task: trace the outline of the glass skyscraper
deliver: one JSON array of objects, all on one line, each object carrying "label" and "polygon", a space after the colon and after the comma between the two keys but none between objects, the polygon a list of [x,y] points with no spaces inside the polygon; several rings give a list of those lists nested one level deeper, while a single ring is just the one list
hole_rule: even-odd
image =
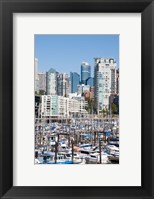
[{"label": "glass skyscraper", "polygon": [[86,80],[86,85],[88,85],[92,87],[93,85],[94,87],[94,78],[90,77]]},{"label": "glass skyscraper", "polygon": [[70,76],[71,86],[71,93],[77,92],[77,87],[80,82],[80,75],[78,73],[74,72],[70,72]]},{"label": "glass skyscraper", "polygon": [[82,84],[86,84],[87,79],[91,76],[91,65],[90,67],[89,63],[85,62],[82,62],[81,67],[81,82]]}]

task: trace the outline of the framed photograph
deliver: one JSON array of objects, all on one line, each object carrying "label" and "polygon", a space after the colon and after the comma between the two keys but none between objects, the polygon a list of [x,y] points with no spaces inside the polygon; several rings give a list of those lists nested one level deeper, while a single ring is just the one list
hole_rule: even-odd
[{"label": "framed photograph", "polygon": [[153,36],[154,31],[153,24],[154,5],[152,0],[131,1],[127,0],[117,1],[79,1],[27,0],[0,0],[0,24],[1,28],[0,35],[0,59],[1,63],[0,72],[1,87],[0,92],[0,112],[1,116],[0,145],[0,168],[0,198],[64,198],[68,197],[77,198],[95,198],[99,197],[104,198],[153,198],[153,145],[154,139],[152,134],[153,130],[153,108],[152,103],[154,99],[153,84],[153,53],[154,49]]},{"label": "framed photograph", "polygon": [[[34,62],[35,74],[35,81],[34,85],[35,89],[35,163],[40,165],[45,164],[78,164],[82,165],[89,164],[119,164],[119,76],[119,35],[111,35],[71,34],[64,34],[56,35],[50,34],[46,35],[42,34],[35,34],[35,58]],[[99,57],[93,57],[93,55],[100,55],[103,53],[107,58]],[[43,67],[46,65],[52,65],[56,68]],[[91,63],[84,61],[84,58],[88,59]],[[71,70],[73,64],[75,72]],[[61,56],[61,62],[57,61]],[[54,53],[54,57],[49,55]],[[46,72],[40,72],[41,69]],[[39,64],[40,60],[43,63]]]}]

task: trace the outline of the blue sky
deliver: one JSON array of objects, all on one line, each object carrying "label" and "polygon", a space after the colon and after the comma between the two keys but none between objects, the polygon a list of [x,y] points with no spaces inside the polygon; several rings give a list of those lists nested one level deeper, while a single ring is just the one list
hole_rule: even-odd
[{"label": "blue sky", "polygon": [[94,65],[94,57],[102,57],[106,58],[113,57],[116,61],[119,66],[119,35],[35,35],[35,58],[38,58],[38,66],[39,72],[45,72],[52,68],[53,68],[59,72],[65,72],[69,74],[71,70],[71,72],[75,72],[80,73],[81,62],[86,61],[91,65],[91,70],[93,75]]}]

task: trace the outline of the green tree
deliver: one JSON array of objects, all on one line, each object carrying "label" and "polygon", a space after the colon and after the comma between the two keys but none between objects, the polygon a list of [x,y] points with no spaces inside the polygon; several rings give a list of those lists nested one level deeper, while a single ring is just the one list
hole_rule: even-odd
[{"label": "green tree", "polygon": [[103,108],[102,112],[103,114],[103,118],[106,114],[106,110],[107,109]]},{"label": "green tree", "polygon": [[44,95],[45,93],[45,91],[43,90],[39,90],[39,95]]},{"label": "green tree", "polygon": [[112,103],[111,108],[112,114],[118,113],[117,112],[117,108],[116,104]]},{"label": "green tree", "polygon": [[90,97],[89,97],[85,99],[88,103],[88,105],[86,109],[90,114],[92,114],[94,107],[94,102],[91,98],[90,100]]},{"label": "green tree", "polygon": [[109,109],[106,109],[106,115],[109,115],[110,113]]}]

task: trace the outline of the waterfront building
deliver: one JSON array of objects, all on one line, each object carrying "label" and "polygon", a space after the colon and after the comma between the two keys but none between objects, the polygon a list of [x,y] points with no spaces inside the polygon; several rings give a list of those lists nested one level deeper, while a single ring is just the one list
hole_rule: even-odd
[{"label": "waterfront building", "polygon": [[39,95],[35,95],[35,118],[40,118],[41,116],[41,97]]},{"label": "waterfront building", "polygon": [[[77,101],[76,103],[76,107],[78,107],[79,108],[77,112],[78,113],[77,116],[82,116],[87,114],[88,112],[87,113],[86,109],[88,105],[87,101],[85,101],[85,97],[80,94],[76,93],[71,94],[73,93],[69,94],[69,99],[72,100],[72,99]],[[78,105],[77,104],[78,101]],[[71,107],[70,108],[71,110]]]},{"label": "waterfront building", "polygon": [[57,94],[60,96],[68,97],[68,95],[70,91],[69,86],[70,86],[69,83],[69,79],[68,74],[64,73],[60,74],[59,73],[57,80]]},{"label": "waterfront building", "polygon": [[86,84],[87,82],[85,81],[87,81],[90,76],[91,78],[91,65],[90,67],[89,63],[85,62],[82,62],[81,65],[81,82],[82,84]]},{"label": "waterfront building", "polygon": [[70,116],[69,115],[69,98],[61,96],[58,96],[58,112],[59,116],[66,117]]},{"label": "waterfront building", "polygon": [[94,75],[94,79],[95,97],[95,110],[96,108],[98,115],[104,109],[109,109],[109,98],[111,94],[115,94],[116,92],[116,69],[117,65],[114,59],[112,58],[107,59],[103,58],[95,58]]},{"label": "waterfront building", "polygon": [[41,109],[42,117],[58,117],[62,116],[64,117],[69,116],[69,98],[64,97],[56,95],[43,95],[42,98],[42,104]]},{"label": "waterfront building", "polygon": [[41,117],[69,117],[67,116],[79,117],[79,116],[87,114],[86,107],[87,107],[87,103],[85,100],[85,98],[80,95],[77,95],[77,93],[73,93],[73,95],[69,94],[69,97],[65,97],[56,95],[42,95],[41,98],[42,103],[41,104]]},{"label": "waterfront building", "polygon": [[42,96],[42,100],[41,113],[42,117],[45,117],[58,116],[58,96],[56,95],[42,95],[41,98]]},{"label": "waterfront building", "polygon": [[57,82],[58,72],[52,68],[46,73],[46,91],[47,95],[57,95]]},{"label": "waterfront building", "polygon": [[46,74],[44,73],[38,73],[38,86],[39,92],[40,92],[45,94],[46,90]]},{"label": "waterfront building", "polygon": [[80,81],[80,75],[78,73],[74,72],[70,72],[70,78],[71,90],[70,88],[71,92],[72,93],[78,92],[77,91],[77,86],[79,85]]},{"label": "waterfront building", "polygon": [[86,85],[88,85],[92,87],[93,85],[94,87],[94,78],[90,77],[86,80]]},{"label": "waterfront building", "polygon": [[36,57],[34,60],[34,74],[35,82],[34,80],[35,85],[34,86],[36,95],[39,91],[39,87],[38,82],[39,81],[38,76],[38,60]]},{"label": "waterfront building", "polygon": [[70,98],[69,101],[69,112],[70,116],[75,117],[77,117],[79,115],[80,109],[80,104],[76,99]]}]

